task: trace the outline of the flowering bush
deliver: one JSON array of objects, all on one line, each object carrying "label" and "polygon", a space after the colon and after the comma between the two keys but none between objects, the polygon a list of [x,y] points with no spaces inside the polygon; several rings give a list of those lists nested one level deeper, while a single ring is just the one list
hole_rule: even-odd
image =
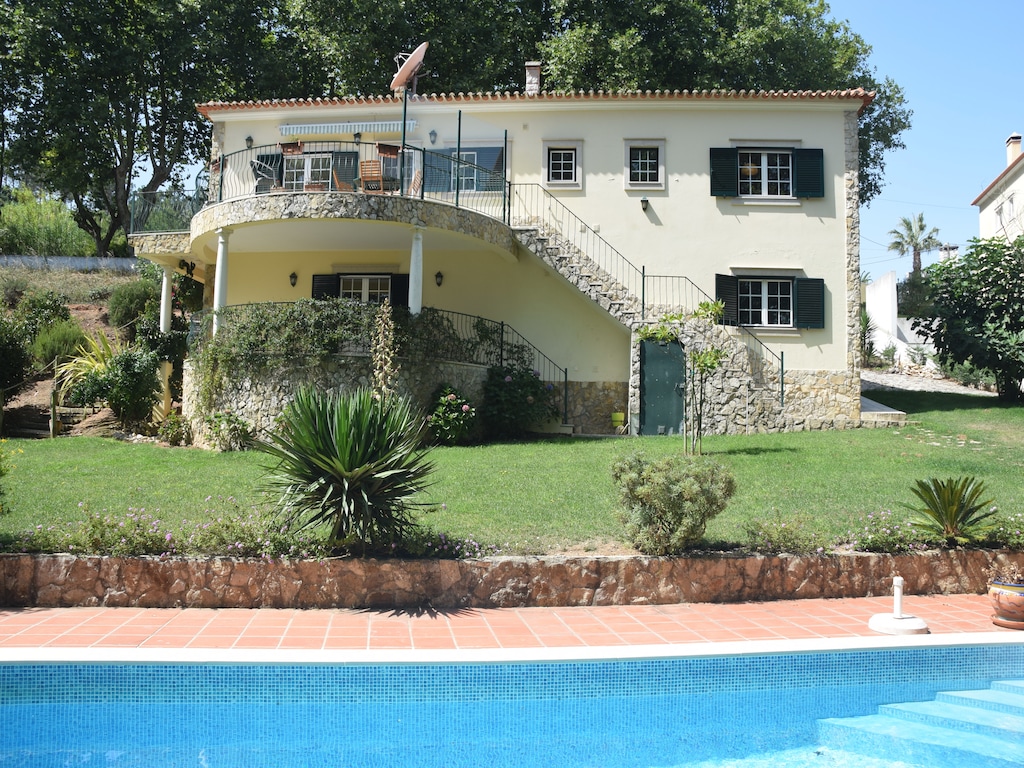
[{"label": "flowering bush", "polygon": [[787,553],[791,554],[822,553],[825,549],[815,532],[808,531],[805,518],[797,516],[785,518],[775,509],[772,516],[767,519],[747,522],[744,529],[750,549],[755,552],[766,554],[776,554]]},{"label": "flowering bush", "polygon": [[495,438],[520,438],[549,419],[557,417],[558,411],[554,399],[554,389],[552,384],[543,382],[538,371],[517,367],[495,366],[490,368],[484,386],[481,414],[489,435]]},{"label": "flowering bush", "polygon": [[442,445],[455,445],[466,438],[476,418],[476,411],[458,391],[451,387],[445,386],[440,389],[435,399],[436,404],[434,410],[428,417],[428,425],[430,433],[434,441]]},{"label": "flowering bush", "polygon": [[203,421],[210,442],[220,451],[234,451],[248,448],[252,440],[252,431],[248,424],[240,417],[230,411],[211,413]]},{"label": "flowering bush", "polygon": [[999,519],[995,527],[990,534],[988,543],[997,547],[1020,551],[1024,551],[1024,513],[1015,513]]},{"label": "flowering bush", "polygon": [[896,519],[890,510],[870,514],[863,518],[861,528],[848,531],[847,536],[835,543],[837,547],[845,547],[860,551],[890,553],[897,553],[928,549],[936,543],[927,532],[915,526],[913,522],[905,520],[901,521]]}]

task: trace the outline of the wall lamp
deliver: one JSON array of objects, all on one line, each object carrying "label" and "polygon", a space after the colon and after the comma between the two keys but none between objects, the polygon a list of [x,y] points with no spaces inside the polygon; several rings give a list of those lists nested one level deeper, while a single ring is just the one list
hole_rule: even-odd
[{"label": "wall lamp", "polygon": [[438,271],[435,275],[435,280],[437,287],[441,287],[443,282],[444,276],[442,272]]},{"label": "wall lamp", "polygon": [[245,138],[245,142],[246,146],[247,149],[251,149],[253,145],[253,137],[250,135]]},{"label": "wall lamp", "polygon": [[297,274],[293,271],[289,276],[289,280],[291,287],[295,287],[297,283]]},{"label": "wall lamp", "polygon": [[432,129],[428,134],[430,142],[432,145],[436,143],[437,137],[438,136],[437,131]]},{"label": "wall lamp", "polygon": [[645,213],[647,211],[649,206],[649,202],[648,198],[644,197],[642,197],[640,201],[642,209]]},{"label": "wall lamp", "polygon": [[359,131],[353,133],[353,139],[355,143],[359,144],[361,141],[361,132],[357,132]]}]

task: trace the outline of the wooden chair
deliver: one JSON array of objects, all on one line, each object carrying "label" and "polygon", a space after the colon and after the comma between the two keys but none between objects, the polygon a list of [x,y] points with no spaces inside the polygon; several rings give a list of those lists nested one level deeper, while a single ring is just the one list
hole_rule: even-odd
[{"label": "wooden chair", "polygon": [[421,170],[416,170],[413,175],[412,179],[408,188],[407,195],[410,197],[421,197],[423,178]]},{"label": "wooden chair", "polygon": [[340,179],[336,170],[332,169],[333,189],[335,191],[353,192],[353,187],[351,183],[343,181]]},{"label": "wooden chair", "polygon": [[365,194],[382,194],[384,190],[384,183],[381,162],[378,160],[368,160],[364,161],[360,161],[360,182],[362,189]]}]

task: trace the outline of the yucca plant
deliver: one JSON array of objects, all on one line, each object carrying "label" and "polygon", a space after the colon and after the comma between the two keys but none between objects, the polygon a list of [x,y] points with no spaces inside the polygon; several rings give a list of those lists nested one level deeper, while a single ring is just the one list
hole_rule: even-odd
[{"label": "yucca plant", "polygon": [[995,507],[990,507],[993,499],[981,500],[985,492],[983,483],[972,476],[959,478],[918,480],[911,490],[922,503],[923,507],[904,505],[918,515],[915,521],[925,532],[934,534],[950,546],[967,544],[983,538],[985,534],[994,528],[995,524],[984,522],[995,514]]},{"label": "yucca plant", "polygon": [[424,487],[433,467],[422,448],[426,420],[404,398],[396,396],[377,398],[368,388],[339,394],[303,388],[284,411],[277,427],[263,440],[254,441],[254,447],[279,461],[268,479],[268,488],[280,494],[278,506],[290,525],[301,527],[329,525],[333,548],[362,555],[395,551],[414,524],[409,512],[414,506],[411,498]]},{"label": "yucca plant", "polygon": [[125,346],[119,342],[112,343],[102,332],[86,336],[84,343],[77,347],[75,357],[57,367],[57,377],[59,381],[59,391],[62,398],[77,384],[94,374],[102,374],[106,369],[111,359],[125,350]]}]

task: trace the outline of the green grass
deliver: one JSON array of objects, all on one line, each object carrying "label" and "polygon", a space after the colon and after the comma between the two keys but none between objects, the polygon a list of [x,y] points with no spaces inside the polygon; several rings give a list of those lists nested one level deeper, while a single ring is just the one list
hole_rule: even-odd
[{"label": "green grass", "polygon": [[[1024,513],[1024,445],[1024,408],[1002,406],[991,398],[939,394],[875,392],[873,399],[908,412],[917,423],[893,430],[872,429],[705,438],[705,451],[734,471],[738,490],[724,513],[708,526],[709,541],[742,541],[744,524],[778,511],[784,518],[797,517],[828,540],[843,534],[869,514],[888,509],[898,513],[915,500],[910,489],[916,479],[977,475],[1003,512]],[[422,519],[436,529],[521,552],[536,553],[595,549],[622,539],[610,469],[615,460],[636,449],[653,456],[682,452],[679,438],[651,438],[557,439],[530,443],[435,449],[436,471]],[[258,453],[217,453],[84,438],[45,441],[8,440],[7,447],[21,449],[16,468],[3,480],[10,512],[0,519],[0,538],[33,525],[81,518],[80,502],[90,510],[117,513],[140,507],[167,520],[212,518],[235,510],[233,499],[242,507],[269,503],[259,490],[267,459]]]},{"label": "green grass", "polygon": [[121,284],[138,280],[138,275],[134,273],[108,270],[86,272],[58,269],[44,269],[40,270],[19,266],[3,266],[0,270],[0,290],[9,285],[23,286],[28,289],[42,291],[52,291],[66,295],[71,303],[95,303],[105,305],[113,289]]}]

